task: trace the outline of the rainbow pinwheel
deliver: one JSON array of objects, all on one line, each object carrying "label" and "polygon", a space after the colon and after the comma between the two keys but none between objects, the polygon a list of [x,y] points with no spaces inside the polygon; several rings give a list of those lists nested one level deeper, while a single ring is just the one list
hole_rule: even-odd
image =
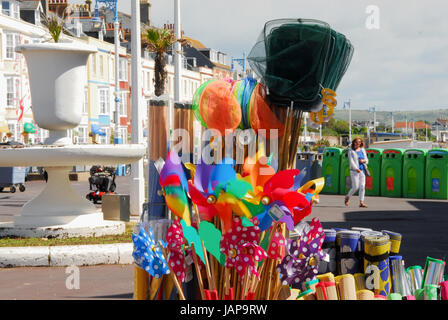
[{"label": "rainbow pinwheel", "polygon": [[186,270],[184,248],[183,246],[184,242],[182,227],[178,219],[176,217],[168,229],[166,239],[168,244],[167,247],[170,254],[168,259],[168,263],[173,271],[176,275],[180,282],[182,282],[185,280]]},{"label": "rainbow pinwheel", "polygon": [[151,228],[149,228],[148,234],[141,225],[139,225],[139,230],[138,234],[133,233],[132,238],[134,245],[133,257],[136,264],[148,272],[152,276],[155,278],[161,278],[162,275],[170,273],[168,265],[159,244],[156,244],[154,240],[153,241],[154,236]]},{"label": "rainbow pinwheel", "polygon": [[326,254],[322,249],[322,246],[325,236],[322,226],[317,218],[313,218],[310,224],[310,229],[308,233],[302,236],[297,240],[288,240],[287,245],[287,250],[288,254],[284,257],[281,263],[277,267],[282,283],[292,285],[296,287],[301,287],[302,283],[313,279],[318,272],[318,267],[319,261],[323,260]]},{"label": "rainbow pinwheel", "polygon": [[227,258],[225,265],[228,268],[235,267],[239,275],[243,277],[246,272],[246,269],[249,268],[249,273],[254,273],[257,277],[259,276],[255,262],[258,262],[267,257],[266,252],[258,245],[260,230],[258,226],[244,227],[239,217],[234,217],[231,229],[221,237],[221,252],[225,254]]},{"label": "rainbow pinwheel", "polygon": [[264,208],[262,212],[255,216],[260,223],[259,225],[262,232],[263,231],[269,228],[274,220],[284,222],[287,224],[288,229],[292,230],[296,222],[294,215],[293,208],[301,208],[309,205],[309,202],[304,195],[290,189],[294,186],[294,177],[299,174],[299,170],[295,169],[290,170],[285,170],[278,172],[269,179],[264,185],[261,192],[258,195]]},{"label": "rainbow pinwheel", "polygon": [[170,151],[163,167],[160,173],[159,184],[160,182],[165,199],[166,204],[172,213],[185,221],[187,225],[191,225],[190,212],[186,191],[188,188],[188,183],[179,157],[176,152]]},{"label": "rainbow pinwheel", "polygon": [[201,219],[209,221],[215,216],[219,216],[223,224],[223,231],[226,232],[230,229],[232,221],[232,213],[250,218],[252,217],[250,211],[241,200],[252,190],[252,186],[245,181],[237,179],[237,176],[233,168],[233,163],[224,161],[224,163],[213,165],[209,165],[201,163],[196,166],[193,182],[189,181],[189,195],[195,205],[197,206]]}]

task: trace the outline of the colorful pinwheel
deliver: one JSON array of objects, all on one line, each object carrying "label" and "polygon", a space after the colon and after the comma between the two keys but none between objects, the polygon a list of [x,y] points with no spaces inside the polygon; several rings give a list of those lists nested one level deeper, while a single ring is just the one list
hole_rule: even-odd
[{"label": "colorful pinwheel", "polygon": [[310,229],[308,233],[302,236],[297,240],[288,240],[287,247],[288,254],[283,259],[281,263],[277,267],[282,283],[301,287],[302,283],[313,279],[318,272],[318,267],[319,261],[323,259],[326,255],[322,248],[322,246],[325,236],[322,226],[317,218],[313,218],[310,224]]},{"label": "colorful pinwheel", "polygon": [[260,230],[258,226],[244,227],[239,217],[234,217],[231,229],[221,237],[221,252],[227,256],[225,267],[230,268],[235,267],[240,276],[244,276],[247,268],[249,268],[249,272],[254,274],[258,277],[259,276],[255,262],[258,262],[267,257],[266,252],[258,245]]},{"label": "colorful pinwheel", "polygon": [[261,192],[258,195],[264,208],[264,210],[256,216],[260,223],[260,229],[263,231],[269,228],[274,220],[284,222],[287,224],[288,229],[292,230],[296,222],[294,215],[293,208],[298,207],[304,207],[309,205],[309,204],[304,195],[290,189],[294,186],[294,177],[299,174],[299,170],[295,169],[290,170],[285,170],[278,172],[269,179],[264,185]]},{"label": "colorful pinwheel", "polygon": [[170,151],[163,167],[161,171],[159,180],[165,199],[166,204],[172,213],[185,221],[187,225],[191,225],[190,212],[186,191],[188,188],[188,183],[179,157],[176,152]]},{"label": "colorful pinwheel", "polygon": [[[286,241],[281,230],[271,230],[272,233],[273,231],[271,242],[268,249],[267,250],[267,254],[268,258],[275,260],[281,260],[284,258],[285,254],[285,249]],[[274,229],[275,226],[271,228]]]},{"label": "colorful pinwheel", "polygon": [[[318,202],[319,196],[318,196],[324,187],[325,181],[323,177],[317,179],[308,181],[296,191],[300,193],[300,194],[304,196],[306,200],[299,203],[293,208],[294,223],[295,225],[311,213],[312,209],[313,202]],[[314,189],[312,188],[314,185]]]},{"label": "colorful pinwheel", "polygon": [[134,245],[133,257],[136,264],[148,272],[152,276],[155,278],[161,278],[162,275],[170,273],[168,265],[163,254],[162,250],[158,244],[153,240],[154,236],[151,228],[149,228],[148,234],[140,224],[138,234],[133,233],[132,238]]},{"label": "colorful pinwheel", "polygon": [[184,248],[183,246],[184,242],[182,227],[178,219],[176,217],[168,229],[166,238],[168,245],[167,247],[170,254],[168,259],[168,263],[171,268],[181,283],[185,280],[186,270]]},{"label": "colorful pinwheel", "polygon": [[237,176],[233,168],[233,163],[225,162],[217,165],[209,165],[201,163],[196,166],[193,182],[189,181],[189,195],[195,205],[197,206],[201,219],[209,221],[215,216],[219,216],[223,224],[223,231],[226,232],[230,229],[232,222],[232,213],[250,218],[252,217],[250,211],[241,200],[252,190],[252,186],[248,183],[242,180],[237,179]]}]

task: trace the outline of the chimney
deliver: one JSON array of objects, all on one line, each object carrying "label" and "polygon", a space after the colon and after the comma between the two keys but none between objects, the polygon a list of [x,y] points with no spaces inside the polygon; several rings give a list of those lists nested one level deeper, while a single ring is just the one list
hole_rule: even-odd
[{"label": "chimney", "polygon": [[87,11],[90,12],[91,12],[91,8],[92,0],[85,0],[85,3],[87,7]]},{"label": "chimney", "polygon": [[41,0],[41,2],[43,9],[45,15],[47,15],[47,14],[49,10],[48,0]]},{"label": "chimney", "polygon": [[143,23],[149,26],[151,25],[151,4],[149,0],[140,0],[140,17],[141,23]]}]

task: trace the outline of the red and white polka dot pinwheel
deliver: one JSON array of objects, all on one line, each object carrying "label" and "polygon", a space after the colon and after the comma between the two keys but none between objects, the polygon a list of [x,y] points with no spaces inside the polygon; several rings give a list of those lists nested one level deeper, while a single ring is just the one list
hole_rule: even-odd
[{"label": "red and white polka dot pinwheel", "polygon": [[273,232],[271,242],[269,247],[267,251],[267,255],[270,259],[277,260],[277,259],[281,261],[284,258],[285,254],[285,249],[286,241],[281,230],[277,229],[278,224],[275,224],[272,228],[271,232]]},{"label": "red and white polka dot pinwheel", "polygon": [[244,227],[239,217],[234,217],[231,229],[221,237],[221,252],[225,254],[227,258],[225,266],[228,268],[235,267],[240,276],[244,276],[247,268],[249,268],[249,273],[254,273],[258,278],[259,276],[255,262],[258,262],[267,257],[266,252],[258,245],[260,232],[260,228],[257,226]]},{"label": "red and white polka dot pinwheel", "polygon": [[184,281],[186,273],[185,258],[183,246],[184,240],[183,236],[182,227],[178,219],[174,219],[173,223],[171,225],[168,229],[166,238],[168,245],[167,247],[170,254],[169,255],[168,263],[176,275],[180,282]]}]

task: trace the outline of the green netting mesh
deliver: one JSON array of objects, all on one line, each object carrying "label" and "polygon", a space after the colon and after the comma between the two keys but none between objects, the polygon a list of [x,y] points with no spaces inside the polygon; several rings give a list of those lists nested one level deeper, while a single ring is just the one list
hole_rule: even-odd
[{"label": "green netting mesh", "polygon": [[294,107],[306,110],[319,109],[322,105],[321,101],[322,97],[320,91],[324,88],[336,89],[351,60],[353,52],[353,46],[344,36],[331,29],[327,23],[311,19],[280,19],[267,22],[256,43],[248,56],[249,63],[254,71],[262,80],[269,89],[269,97],[271,101],[281,105],[289,105],[294,100]]}]

